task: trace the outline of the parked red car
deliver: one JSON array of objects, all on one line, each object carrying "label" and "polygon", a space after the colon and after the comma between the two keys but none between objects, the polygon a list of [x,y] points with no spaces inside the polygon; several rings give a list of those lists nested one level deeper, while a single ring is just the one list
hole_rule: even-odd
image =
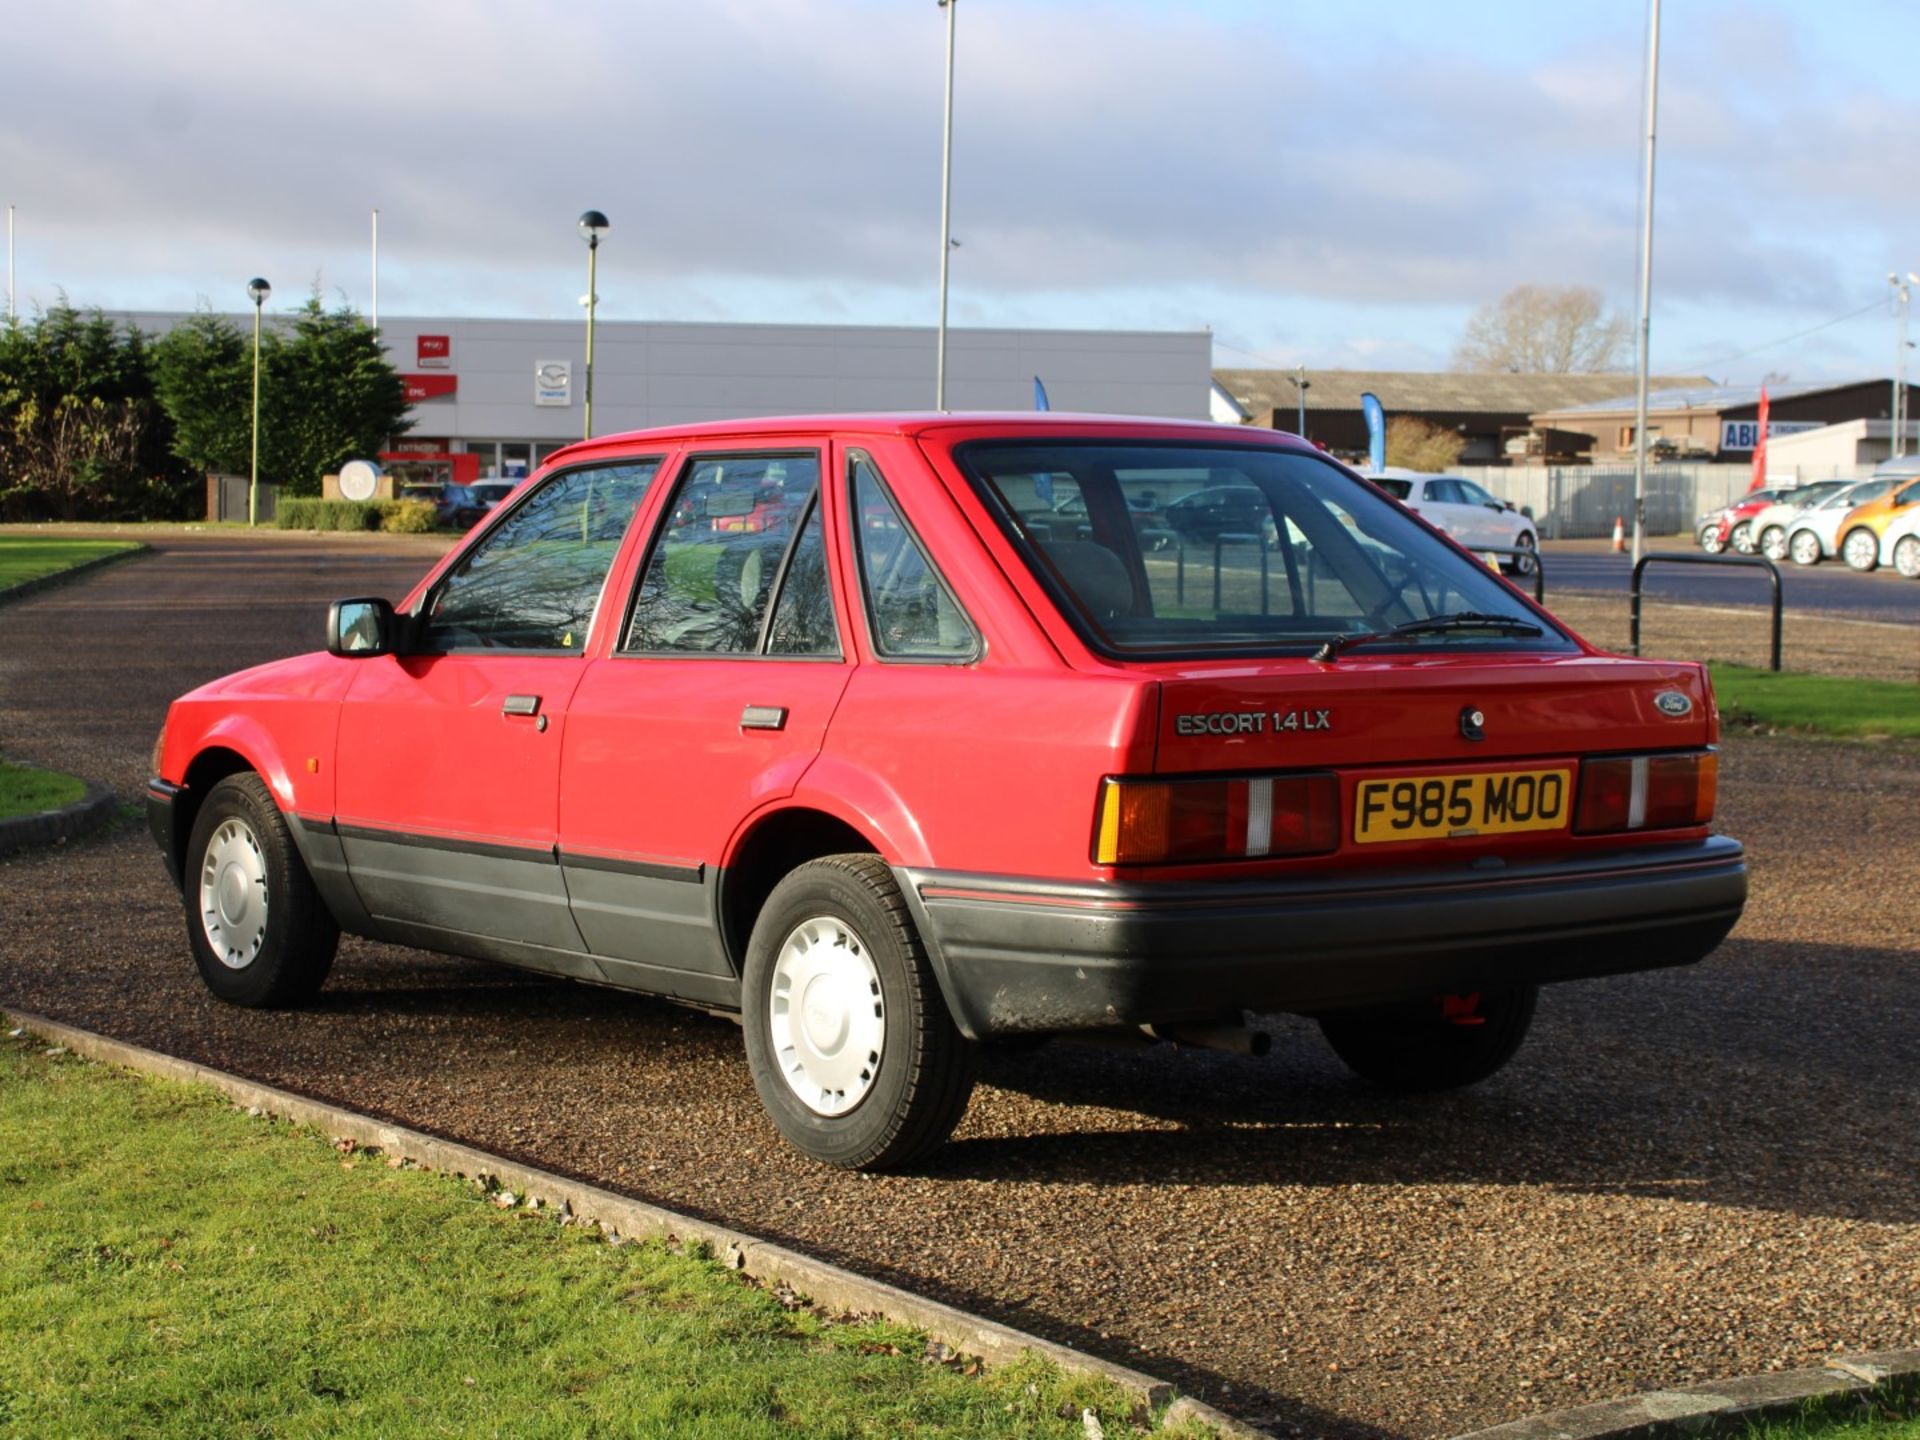
[{"label": "parked red car", "polygon": [[[940,1145],[967,1105],[978,1041],[1094,1030],[1246,1048],[1246,1011],[1306,1013],[1359,1075],[1409,1091],[1470,1084],[1504,1065],[1525,1035],[1539,983],[1689,963],[1709,953],[1742,913],[1747,879],[1740,844],[1713,834],[1718,716],[1703,667],[1600,654],[1483,564],[1323,453],[1274,431],[1041,414],[786,419],[692,426],[599,439],[561,452],[400,601],[344,599],[328,615],[326,649],[229,676],[175,701],[156,749],[148,818],[184,899],[189,947],[213,993],[238,1005],[296,1004],[323,983],[341,930],[662,995],[741,1017],[751,1073],[776,1126],[810,1156],[845,1167],[908,1165]],[[1226,546],[1133,522],[1146,492],[1163,508],[1229,486],[1283,545]],[[747,533],[716,529],[712,517],[780,510],[791,522]]]},{"label": "parked red car", "polygon": [[1759,539],[1752,531],[1752,521],[1763,509],[1785,498],[1790,488],[1769,487],[1758,491],[1747,492],[1731,503],[1715,511],[1701,515],[1696,523],[1696,538],[1702,549],[1711,554],[1719,554],[1730,548],[1742,554],[1755,553]]}]

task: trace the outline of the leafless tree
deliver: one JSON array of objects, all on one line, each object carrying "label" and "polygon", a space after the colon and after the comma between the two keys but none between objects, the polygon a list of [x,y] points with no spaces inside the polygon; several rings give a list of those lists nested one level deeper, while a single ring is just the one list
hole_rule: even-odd
[{"label": "leafless tree", "polygon": [[1601,291],[1592,287],[1520,285],[1471,315],[1453,355],[1453,368],[1464,372],[1595,373],[1620,368],[1633,331],[1628,318],[1608,310]]}]

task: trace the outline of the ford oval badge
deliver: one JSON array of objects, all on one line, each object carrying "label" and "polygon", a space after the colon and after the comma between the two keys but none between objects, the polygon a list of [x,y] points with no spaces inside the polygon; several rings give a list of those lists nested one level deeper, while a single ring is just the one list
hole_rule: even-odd
[{"label": "ford oval badge", "polygon": [[1656,695],[1654,703],[1664,714],[1675,717],[1682,717],[1692,713],[1693,703],[1689,696],[1681,692],[1667,691]]}]

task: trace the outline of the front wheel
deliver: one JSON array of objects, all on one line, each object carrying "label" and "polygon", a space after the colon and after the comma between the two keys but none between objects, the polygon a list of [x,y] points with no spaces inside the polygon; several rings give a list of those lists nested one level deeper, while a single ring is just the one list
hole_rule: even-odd
[{"label": "front wheel", "polygon": [[1787,557],[1787,537],[1783,526],[1769,525],[1761,533],[1758,543],[1760,552],[1767,558],[1777,562]]},{"label": "front wheel", "polygon": [[221,1001],[253,1008],[290,1006],[310,998],[323,984],[335,954],[340,931],[315,888],[271,793],[257,775],[247,772],[221,779],[209,792],[196,817],[185,857],[183,896],[190,947],[204,983]]},{"label": "front wheel", "polygon": [[1870,528],[1861,527],[1853,530],[1845,537],[1841,549],[1841,555],[1847,565],[1856,572],[1869,572],[1876,568],[1878,561],[1879,538]]},{"label": "front wheel", "polygon": [[1733,550],[1741,554],[1752,554],[1756,545],[1751,529],[1750,521],[1743,520],[1734,525],[1728,535],[1728,543]]},{"label": "front wheel", "polygon": [[1724,552],[1727,547],[1724,531],[1720,523],[1716,521],[1701,528],[1698,534],[1698,542],[1702,550],[1709,555],[1716,555]]},{"label": "front wheel", "polygon": [[1526,1036],[1535,1008],[1538,987],[1444,996],[1428,1001],[1323,1016],[1319,1023],[1328,1042],[1346,1065],[1362,1078],[1388,1089],[1410,1093],[1443,1091],[1467,1086],[1491,1076],[1510,1060]]},{"label": "front wheel", "polygon": [[964,1111],[974,1083],[974,1048],[955,1027],[901,894],[885,864],[876,856],[848,853],[800,865],[774,888],[752,930],[743,975],[743,1028],[752,1078],[763,1104],[783,1136],[812,1158],[845,1169],[879,1170],[909,1166],[941,1147]]},{"label": "front wheel", "polygon": [[1920,579],[1920,535],[1909,535],[1901,539],[1895,546],[1892,558],[1895,569],[1901,576],[1910,579]]},{"label": "front wheel", "polygon": [[1789,556],[1797,565],[1808,566],[1819,563],[1823,557],[1823,549],[1818,535],[1810,530],[1803,530],[1794,533],[1789,542]]},{"label": "front wheel", "polygon": [[1536,541],[1534,535],[1528,532],[1521,532],[1514,540],[1513,547],[1526,553],[1508,558],[1506,568],[1510,574],[1517,576],[1532,576],[1538,561],[1535,553]]}]

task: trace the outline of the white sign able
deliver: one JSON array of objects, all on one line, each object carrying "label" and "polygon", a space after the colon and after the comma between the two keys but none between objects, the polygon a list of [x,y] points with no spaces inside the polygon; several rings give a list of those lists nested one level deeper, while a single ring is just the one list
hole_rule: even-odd
[{"label": "white sign able", "polygon": [[571,365],[569,360],[537,360],[534,372],[534,403],[538,406],[571,407]]},{"label": "white sign able", "polygon": [[[1757,420],[1723,421],[1720,451],[1752,451],[1759,439],[1759,426]],[[1823,422],[1770,421],[1767,428],[1768,439],[1823,428]]]}]

